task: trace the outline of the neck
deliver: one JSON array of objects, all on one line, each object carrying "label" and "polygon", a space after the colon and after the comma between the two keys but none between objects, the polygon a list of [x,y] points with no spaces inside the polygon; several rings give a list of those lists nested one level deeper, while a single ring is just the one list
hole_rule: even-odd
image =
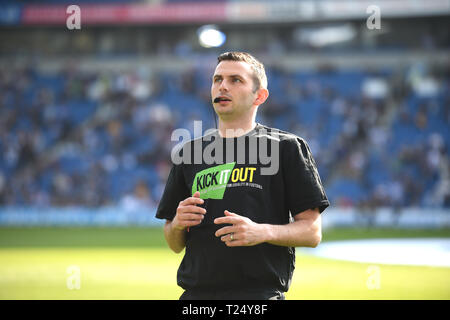
[{"label": "neck", "polygon": [[255,117],[246,120],[244,119],[238,119],[230,121],[225,121],[219,118],[218,130],[221,137],[229,138],[238,137],[244,135],[254,129],[256,125]]}]

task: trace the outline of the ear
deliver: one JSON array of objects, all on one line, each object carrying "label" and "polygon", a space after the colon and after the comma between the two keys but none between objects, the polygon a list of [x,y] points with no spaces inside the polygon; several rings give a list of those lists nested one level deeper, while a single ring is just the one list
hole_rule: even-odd
[{"label": "ear", "polygon": [[253,104],[258,106],[264,103],[267,99],[269,95],[269,91],[267,89],[261,88],[256,91],[257,96]]}]

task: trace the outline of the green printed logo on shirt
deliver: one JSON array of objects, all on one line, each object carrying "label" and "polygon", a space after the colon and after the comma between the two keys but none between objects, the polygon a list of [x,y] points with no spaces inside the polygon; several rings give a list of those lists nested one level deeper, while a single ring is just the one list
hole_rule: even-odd
[{"label": "green printed logo on shirt", "polygon": [[197,173],[194,179],[192,187],[192,196],[196,191],[200,191],[200,198],[205,199],[222,199],[228,182],[231,176],[234,167],[236,163],[234,162],[220,165],[203,170]]}]

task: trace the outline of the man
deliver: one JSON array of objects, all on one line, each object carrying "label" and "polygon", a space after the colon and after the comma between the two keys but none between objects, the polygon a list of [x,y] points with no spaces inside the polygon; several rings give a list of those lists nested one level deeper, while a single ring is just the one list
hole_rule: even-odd
[{"label": "man", "polygon": [[[308,146],[304,140],[292,134],[263,126],[255,122],[257,108],[268,99],[267,81],[264,66],[251,55],[243,52],[221,53],[213,76],[211,89],[212,103],[219,120],[218,130],[199,139],[187,143],[180,153],[192,153],[190,160],[213,145],[215,159],[219,158],[221,151],[228,157],[221,162],[202,161],[198,162],[186,161],[172,167],[156,216],[166,220],[164,231],[169,247],[178,254],[185,248],[185,254],[177,275],[178,284],[186,290],[179,299],[284,299],[284,293],[289,289],[295,265],[295,246],[316,247],[321,240],[321,213],[329,204]],[[271,171],[266,160],[250,161],[266,147],[271,150],[271,160],[279,164]],[[252,141],[258,141],[257,148],[250,146]],[[199,141],[201,148],[195,147]]]}]

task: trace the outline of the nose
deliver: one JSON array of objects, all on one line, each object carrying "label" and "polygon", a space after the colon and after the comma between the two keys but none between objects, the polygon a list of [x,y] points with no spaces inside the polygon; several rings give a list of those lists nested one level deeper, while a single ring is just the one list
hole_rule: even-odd
[{"label": "nose", "polygon": [[224,92],[228,91],[228,87],[226,83],[226,80],[225,79],[221,81],[219,86],[219,90],[220,92]]}]

